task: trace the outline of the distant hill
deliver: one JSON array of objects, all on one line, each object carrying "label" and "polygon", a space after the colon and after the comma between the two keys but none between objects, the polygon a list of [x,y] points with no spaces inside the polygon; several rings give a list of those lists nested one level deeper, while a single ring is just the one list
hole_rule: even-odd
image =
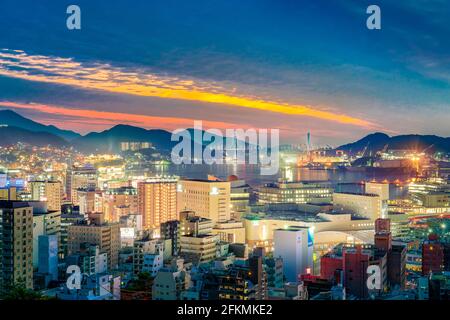
[{"label": "distant hill", "polygon": [[[159,152],[167,155],[171,153],[172,149],[180,141],[171,141],[172,133],[161,129],[152,129],[148,130],[138,127],[127,125],[116,125],[116,126],[98,133],[94,132],[78,138],[70,142],[76,149],[85,152],[119,152],[120,148],[121,142],[150,142],[155,149]],[[194,136],[194,129],[187,129],[193,139]],[[203,141],[202,149],[211,142],[209,141]],[[191,140],[191,148],[194,148],[194,142]]]},{"label": "distant hill", "polygon": [[69,146],[69,143],[62,138],[53,134],[45,132],[34,132],[20,128],[15,127],[11,126],[0,126],[0,146],[6,146],[18,143],[19,142],[26,143],[35,146],[44,146],[51,145],[57,147]]},{"label": "distant hill", "polygon": [[56,127],[52,125],[47,126],[26,118],[11,110],[0,110],[0,124],[6,124],[6,125],[24,129],[29,131],[36,132],[46,132],[60,137],[68,141],[70,141],[81,136],[81,135],[75,132],[68,130],[63,130]]},{"label": "distant hill", "polygon": [[445,138],[433,135],[400,135],[391,137],[386,134],[377,132],[369,135],[355,142],[343,145],[337,148],[339,150],[343,150],[350,154],[355,154],[362,151],[366,148],[366,154],[372,153],[373,154],[386,148],[386,150],[414,150],[420,152],[425,151],[429,153],[441,152],[448,153],[450,152],[450,138]]},{"label": "distant hill", "polygon": [[171,133],[167,131],[157,129],[147,130],[142,128],[126,125],[117,125],[109,129],[98,133],[97,132],[93,132],[73,140],[72,143],[78,150],[86,152],[115,152],[120,151],[120,146],[121,142],[150,142],[159,152],[170,152],[173,146],[177,142],[171,142]]},{"label": "distant hill", "polygon": [[[26,118],[10,110],[0,110],[0,145],[13,144],[19,141],[39,146],[45,145],[64,146],[70,145],[83,152],[119,152],[121,142],[149,142],[159,153],[169,154],[178,141],[171,141],[171,132],[159,129],[145,129],[128,125],[117,125],[101,132],[93,132],[83,136],[70,130],[62,130],[52,125],[47,126]],[[403,149],[415,150],[420,152],[425,150],[430,153],[439,152],[450,153],[450,139],[433,135],[400,135],[391,137],[386,134],[378,132],[369,135],[355,142],[343,145],[335,149],[346,151],[350,154],[355,154],[366,149],[366,157],[386,148],[386,150],[396,150]],[[188,129],[193,138],[194,129]],[[211,142],[203,142],[203,147],[208,144]],[[1,127],[2,123],[9,127]]]}]

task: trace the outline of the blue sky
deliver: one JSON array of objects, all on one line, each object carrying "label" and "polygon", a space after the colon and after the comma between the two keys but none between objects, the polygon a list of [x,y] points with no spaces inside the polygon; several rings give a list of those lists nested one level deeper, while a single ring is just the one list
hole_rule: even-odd
[{"label": "blue sky", "polygon": [[[389,134],[417,133],[450,136],[450,2],[439,0],[394,1],[320,0],[309,1],[263,0],[228,1],[208,0],[186,1],[164,0],[132,1],[41,1],[2,0],[0,15],[0,105],[17,111],[36,120],[81,132],[100,131],[120,122],[149,127],[175,128],[188,125],[195,120],[204,120],[207,127],[235,127],[280,128],[283,141],[303,143],[306,131],[311,130],[315,143],[334,145],[353,140],[373,131],[383,131]],[[70,31],[66,28],[66,7],[71,4],[79,4],[82,14],[82,30]],[[366,29],[366,9],[371,3],[381,7],[382,30]]]}]

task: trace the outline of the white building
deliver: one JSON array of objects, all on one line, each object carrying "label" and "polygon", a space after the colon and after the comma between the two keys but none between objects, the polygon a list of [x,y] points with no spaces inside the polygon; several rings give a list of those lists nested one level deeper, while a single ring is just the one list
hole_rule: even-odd
[{"label": "white building", "polygon": [[313,272],[313,232],[311,228],[301,227],[289,227],[285,229],[278,229],[274,231],[274,257],[281,257],[283,260],[283,270],[288,282],[297,282],[299,275]]},{"label": "white building", "polygon": [[177,212],[189,210],[194,211],[197,216],[199,216],[210,219],[215,223],[220,222],[225,222],[230,220],[231,214],[230,210],[231,206],[230,199],[230,181],[200,180],[179,180],[177,187]]},{"label": "white building", "polygon": [[351,213],[355,217],[367,219],[371,220],[375,220],[382,217],[383,202],[381,197],[377,194],[359,193],[333,193],[333,203],[334,211],[339,212]]}]

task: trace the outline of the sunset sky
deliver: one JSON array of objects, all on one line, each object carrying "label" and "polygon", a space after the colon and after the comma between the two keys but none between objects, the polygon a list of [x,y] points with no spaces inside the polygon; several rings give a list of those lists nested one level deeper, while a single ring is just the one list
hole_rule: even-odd
[{"label": "sunset sky", "polygon": [[[42,0],[36,1],[2,0],[0,10],[0,109],[11,109],[36,121],[83,133],[103,130],[120,123],[149,128],[173,129],[193,126],[193,120],[203,120],[205,128],[279,128],[283,142],[304,143],[306,132],[310,130],[315,144],[334,145],[355,140],[369,133],[380,131],[393,135],[411,133],[450,136],[450,2],[446,0],[425,1],[302,0],[198,0],[194,1],[170,0],[123,1],[99,0]],[[71,31],[66,28],[66,7],[71,4],[80,5],[82,15],[82,29]],[[382,30],[366,29],[366,9],[372,3],[381,7]]]}]

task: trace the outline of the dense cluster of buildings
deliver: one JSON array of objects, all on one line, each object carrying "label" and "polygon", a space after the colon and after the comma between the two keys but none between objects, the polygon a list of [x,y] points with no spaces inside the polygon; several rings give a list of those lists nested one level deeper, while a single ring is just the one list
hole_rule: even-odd
[{"label": "dense cluster of buildings", "polygon": [[[291,300],[408,299],[448,299],[450,284],[450,238],[446,231],[450,210],[450,187],[447,179],[437,178],[417,179],[410,183],[406,198],[390,197],[390,183],[366,181],[362,192],[339,192],[330,181],[291,181],[284,179],[271,183],[252,187],[236,176],[221,179],[211,176],[206,179],[189,179],[176,176],[137,175],[135,171],[126,172],[120,159],[112,156],[91,156],[74,165],[70,161],[67,168],[56,166],[21,176],[18,168],[2,170],[0,179],[0,295],[20,287],[38,292],[43,296],[71,300],[126,300],[135,299],[174,300],[230,299],[234,300],[287,299]],[[143,147],[123,144],[127,151]]]}]

